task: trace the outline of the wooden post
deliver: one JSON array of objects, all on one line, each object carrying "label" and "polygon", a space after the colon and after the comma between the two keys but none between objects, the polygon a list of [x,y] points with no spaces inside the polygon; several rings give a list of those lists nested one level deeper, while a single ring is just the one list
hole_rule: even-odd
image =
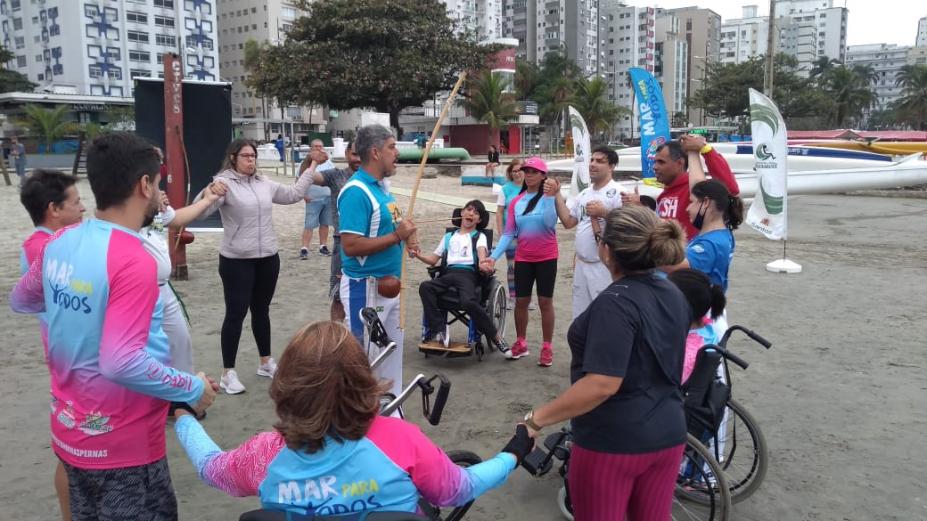
[{"label": "wooden post", "polygon": [[[165,145],[166,190],[171,206],[175,208],[181,208],[186,205],[187,193],[187,177],[185,155],[183,144],[183,110],[182,87],[183,73],[181,58],[176,53],[165,53],[163,57],[164,75]],[[168,241],[172,267],[172,279],[177,280],[188,280],[188,269],[186,259],[185,244],[180,241],[178,232],[170,229]]]},{"label": "wooden post", "polygon": [[[436,122],[432,133],[423,152],[416,178],[410,197],[409,205],[405,216],[411,219],[413,214],[418,191],[427,160],[442,123],[458,92],[466,78],[467,72],[462,72],[459,77],[448,98]],[[401,265],[400,284],[400,329],[404,331],[405,319],[405,289],[406,260],[408,256],[403,252]]]}]

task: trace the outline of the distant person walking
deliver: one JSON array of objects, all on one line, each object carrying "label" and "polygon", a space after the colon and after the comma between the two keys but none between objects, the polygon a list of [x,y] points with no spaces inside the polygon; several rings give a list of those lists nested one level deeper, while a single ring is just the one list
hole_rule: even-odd
[{"label": "distant person walking", "polygon": [[285,141],[282,134],[278,134],[277,138],[274,142],[274,146],[278,152],[281,162],[285,162]]},{"label": "distant person walking", "polygon": [[23,144],[19,142],[17,137],[13,136],[11,139],[10,154],[10,160],[19,179],[19,186],[21,187],[24,181],[27,158],[25,148]]}]

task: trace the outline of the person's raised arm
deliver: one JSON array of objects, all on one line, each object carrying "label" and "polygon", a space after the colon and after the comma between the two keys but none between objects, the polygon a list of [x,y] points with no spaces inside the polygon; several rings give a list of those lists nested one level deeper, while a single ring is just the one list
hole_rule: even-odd
[{"label": "person's raised arm", "polygon": [[688,151],[688,169],[689,191],[691,192],[692,188],[698,183],[707,179],[707,177],[702,166],[701,157],[698,151]]},{"label": "person's raised arm", "polygon": [[[573,209],[568,206],[560,190],[561,186],[559,180],[549,178],[544,181],[544,192],[545,196],[550,196],[554,197],[556,214],[566,230],[576,227],[579,221],[573,214]],[[578,204],[578,201],[574,201],[574,205]]]},{"label": "person's raised arm", "polygon": [[193,203],[179,209],[173,209],[173,217],[164,221],[166,225],[173,229],[181,229],[208,212],[211,207],[220,200],[224,201],[224,197],[227,192],[227,187],[224,183],[218,182],[213,182],[204,189],[200,197]]},{"label": "person's raised arm", "polygon": [[703,148],[700,153],[704,159],[709,175],[714,179],[718,180],[724,184],[732,195],[737,196],[740,192],[738,184],[734,175],[726,159],[709,145],[706,145],[707,149]]},{"label": "person's raised arm", "polygon": [[507,218],[505,228],[502,235],[493,250],[489,259],[493,263],[503,256],[506,250],[516,235],[517,225],[515,215],[515,203],[518,199],[511,200],[507,208]]},{"label": "person's raised arm", "polygon": [[257,434],[234,450],[224,451],[212,440],[198,421],[186,411],[178,410],[175,414],[178,418],[175,424],[175,430],[178,440],[195,468],[200,479],[208,485],[235,497],[257,496],[260,484],[266,476],[268,466],[286,444],[278,433],[270,432]]},{"label": "person's raised arm", "polygon": [[202,217],[210,215],[219,209],[225,202],[225,193],[227,193],[228,187],[228,181],[223,179],[214,178],[214,181],[205,187],[193,200],[193,204],[197,203],[206,197],[209,192],[222,193],[219,197],[211,202],[197,217]]}]

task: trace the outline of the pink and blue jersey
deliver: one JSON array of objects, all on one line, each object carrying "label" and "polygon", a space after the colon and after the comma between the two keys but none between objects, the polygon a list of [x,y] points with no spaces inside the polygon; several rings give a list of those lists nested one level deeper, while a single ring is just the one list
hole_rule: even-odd
[{"label": "pink and blue jersey", "polygon": [[52,230],[42,226],[38,226],[35,230],[23,243],[20,259],[21,275],[24,275],[28,270],[30,266],[38,256],[53,234]]},{"label": "pink and blue jersey", "polygon": [[335,515],[367,511],[417,511],[419,498],[440,506],[463,505],[502,483],[517,465],[513,454],[501,453],[482,463],[466,468],[458,467],[414,425],[396,418],[376,417],[365,437],[357,441],[327,439],[322,449],[312,454],[288,448],[282,436],[277,431],[257,434],[235,450],[224,452],[211,440],[202,427],[192,416],[184,415],[174,425],[178,438],[203,481],[233,496],[260,496],[263,508],[309,515]]},{"label": "pink and blue jersey", "polygon": [[509,244],[513,239],[518,238],[518,243],[515,255],[515,262],[540,262],[559,258],[559,253],[556,232],[557,215],[554,197],[543,195],[535,207],[525,215],[525,211],[530,200],[534,197],[536,193],[523,192],[512,200],[507,209],[507,218],[503,235],[492,254],[493,259],[497,260],[503,256]]},{"label": "pink and blue jersey", "polygon": [[156,262],[144,249],[139,235],[131,230],[106,221],[90,219],[79,225],[56,232],[11,293],[10,302],[14,311],[25,313],[42,313],[47,326],[46,350],[51,382],[51,431],[54,450],[61,459],[75,467],[89,469],[112,469],[149,464],[165,457],[165,428],[168,401],[197,402],[202,395],[203,385],[200,379],[170,367],[168,340],[161,327],[162,312],[156,277]]}]

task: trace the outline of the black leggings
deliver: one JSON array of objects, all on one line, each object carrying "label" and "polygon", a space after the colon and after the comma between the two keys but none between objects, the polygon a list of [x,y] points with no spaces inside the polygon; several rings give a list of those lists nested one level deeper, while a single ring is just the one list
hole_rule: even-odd
[{"label": "black leggings", "polygon": [[269,306],[274,294],[280,267],[279,254],[257,259],[237,259],[220,256],[219,263],[219,273],[222,280],[226,310],[221,331],[221,347],[224,368],[234,368],[244,319],[250,308],[252,330],[260,357],[271,356],[271,327],[269,315]]}]

